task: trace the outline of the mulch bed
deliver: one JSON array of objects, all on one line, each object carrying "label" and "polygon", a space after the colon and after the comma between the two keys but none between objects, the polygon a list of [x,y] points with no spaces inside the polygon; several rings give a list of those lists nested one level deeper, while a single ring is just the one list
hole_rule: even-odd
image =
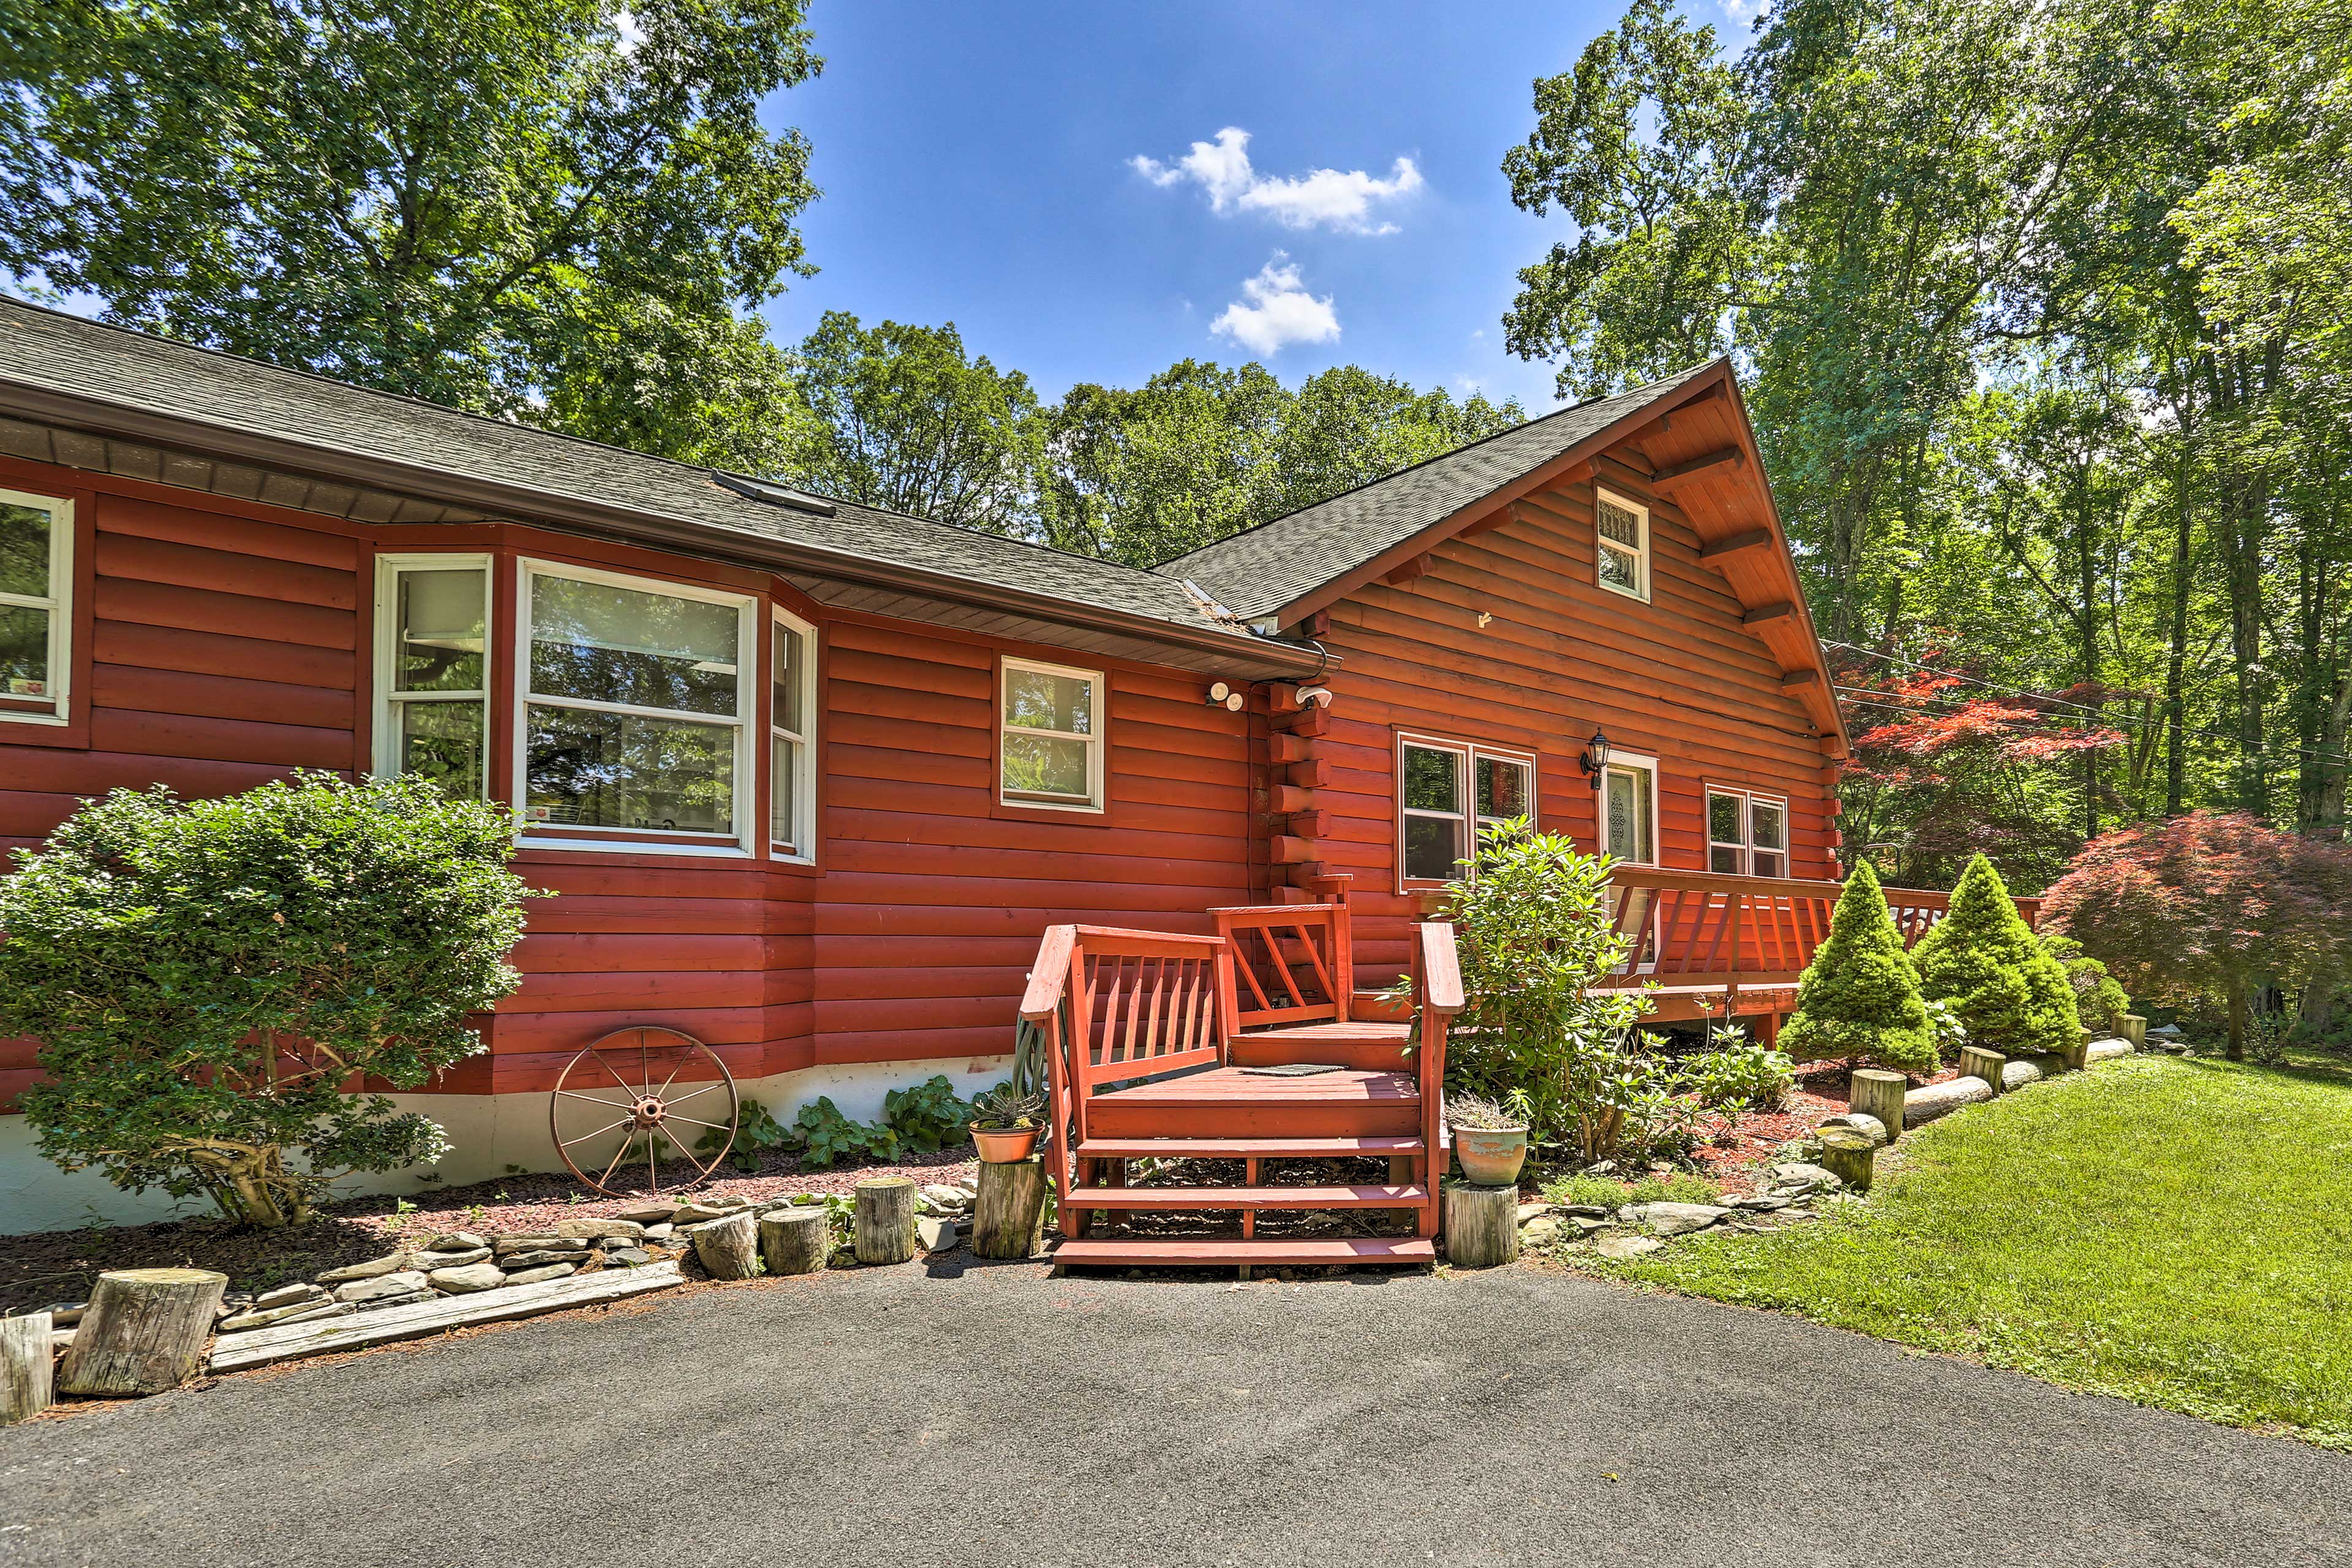
[{"label": "mulch bed", "polygon": [[[420,1241],[460,1228],[515,1234],[546,1228],[560,1220],[615,1212],[634,1200],[596,1195],[567,1175],[521,1174],[457,1188],[421,1184],[413,1198],[374,1194],[333,1204],[307,1225],[272,1232],[237,1226],[211,1216],[142,1225],[0,1237],[0,1313],[87,1299],[97,1275],[110,1268],[192,1265],[228,1274],[233,1289],[260,1290],[387,1253],[404,1239]],[[968,1146],[895,1164],[803,1172],[794,1158],[769,1154],[753,1175],[729,1172],[692,1194],[761,1200],[806,1192],[846,1193],[860,1178],[902,1174],[928,1184],[971,1178],[978,1165]]]}]

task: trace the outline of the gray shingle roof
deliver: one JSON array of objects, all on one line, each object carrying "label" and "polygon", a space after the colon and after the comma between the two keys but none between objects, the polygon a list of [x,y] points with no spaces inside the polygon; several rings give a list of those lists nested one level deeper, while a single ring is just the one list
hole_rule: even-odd
[{"label": "gray shingle roof", "polygon": [[1239,628],[1221,627],[1195,605],[1176,580],[1140,569],[842,501],[832,518],[748,500],[716,485],[702,468],[348,384],[0,299],[0,380],[293,442],[330,456],[341,452],[784,542],[842,557],[917,567],[971,582],[1168,623],[1192,632],[1218,630],[1246,638]]},{"label": "gray shingle roof", "polygon": [[1634,390],[1555,412],[1163,563],[1154,570],[1171,577],[1195,581],[1239,616],[1255,617],[1276,611],[1435,523],[1512,483],[1601,429],[1662,398],[1711,368],[1713,361]]}]

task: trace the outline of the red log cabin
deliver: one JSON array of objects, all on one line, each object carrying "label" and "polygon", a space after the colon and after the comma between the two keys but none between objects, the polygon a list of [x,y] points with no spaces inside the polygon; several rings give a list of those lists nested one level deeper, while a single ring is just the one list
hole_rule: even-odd
[{"label": "red log cabin", "polygon": [[[1330,1200],[1413,1210],[1420,1248],[1433,1233],[1444,1016],[1387,1019],[1368,995],[1420,964],[1443,1002],[1451,932],[1423,921],[1482,822],[1523,813],[1621,858],[1619,907],[1664,1019],[1727,1010],[1772,1025],[1825,922],[1837,876],[1834,774],[1848,744],[1734,377],[1722,361],[1532,422],[1148,571],[1087,558],[383,395],[16,303],[0,304],[0,847],[31,847],[81,799],[121,784],[228,793],[300,767],[361,773],[417,767],[520,814],[521,873],[561,895],[534,904],[517,961],[527,978],[486,1025],[486,1050],[414,1100],[450,1128],[449,1181],[552,1166],[547,1090],[571,1055],[617,1026],[656,1023],[704,1040],[777,1116],[822,1093],[868,1117],[886,1089],[945,1071],[964,1091],[1002,1076],[1022,1009],[1053,1026],[1064,1179],[1114,1183],[1139,1142],[1183,1136],[1258,1163],[1295,1146],[1389,1154],[1392,1179]],[[20,1231],[128,1212],[113,1189],[39,1162],[20,1115],[0,1116],[0,1212]],[[1338,1059],[1348,1074],[1240,1079],[1251,1061]],[[32,1047],[0,1043],[0,1095],[35,1076]],[[1414,1031],[1437,1037],[1414,1065],[1398,1049]],[[1255,1184],[1229,1207],[1286,1206]]]}]

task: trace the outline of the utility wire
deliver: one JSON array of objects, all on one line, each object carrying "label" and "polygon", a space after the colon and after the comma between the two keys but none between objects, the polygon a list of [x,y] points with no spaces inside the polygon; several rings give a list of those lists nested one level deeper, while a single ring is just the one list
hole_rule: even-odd
[{"label": "utility wire", "polygon": [[[2101,709],[2059,698],[2042,692],[1963,675],[1858,645],[1841,641],[1827,641],[1823,646],[1843,649],[1990,690],[2069,709],[2094,716],[2099,722],[2145,729],[2145,721],[2131,717],[2109,714]],[[2352,764],[2352,756],[2294,744],[2263,744],[2262,751],[2282,751],[2340,765]],[[2184,726],[2184,733],[2227,741],[2237,739],[2225,731],[2201,726]],[[1872,689],[1838,687],[1841,692]],[[1899,706],[1882,702],[1877,706]]]}]

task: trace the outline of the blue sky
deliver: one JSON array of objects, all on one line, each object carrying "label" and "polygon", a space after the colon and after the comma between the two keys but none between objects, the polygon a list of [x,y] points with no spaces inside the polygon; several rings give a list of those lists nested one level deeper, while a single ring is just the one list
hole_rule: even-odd
[{"label": "blue sky", "polygon": [[953,320],[971,351],[1026,373],[1048,398],[1078,380],[1130,385],[1186,355],[1233,363],[1259,358],[1290,384],[1332,363],[1354,363],[1416,384],[1519,396],[1532,414],[1552,406],[1550,370],[1507,354],[1499,341],[1517,272],[1570,230],[1557,214],[1539,219],[1512,206],[1499,161],[1532,128],[1531,79],[1560,71],[1622,13],[1622,4],[1428,4],[942,5],[898,0],[814,0],[811,21],[827,66],[821,79],[771,101],[772,122],[798,125],[814,142],[813,174],[824,192],[803,223],[817,278],[798,281],[767,310],[779,340],[797,340],[829,308],[929,325]]}]

